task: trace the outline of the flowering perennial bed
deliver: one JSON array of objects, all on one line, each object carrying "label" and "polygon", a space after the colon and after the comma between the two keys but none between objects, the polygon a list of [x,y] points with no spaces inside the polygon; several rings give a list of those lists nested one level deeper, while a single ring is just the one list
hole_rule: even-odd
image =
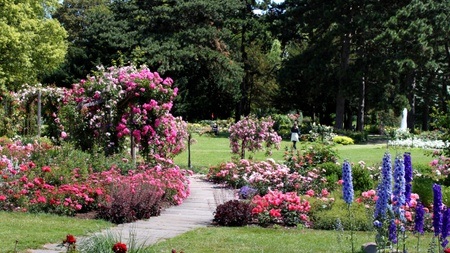
[{"label": "flowering perennial bed", "polygon": [[102,172],[92,172],[87,175],[81,174],[78,168],[68,169],[71,171],[66,179],[52,169],[61,170],[50,166],[37,166],[30,158],[34,152],[40,152],[37,144],[22,145],[19,141],[6,145],[0,146],[0,150],[2,154],[0,162],[0,209],[4,210],[42,212],[70,215],[82,212],[95,211],[108,206],[114,201],[113,190],[121,186],[127,185],[126,198],[133,199],[138,189],[142,189],[142,185],[148,185],[148,193],[152,195],[155,204],[161,204],[161,202],[178,205],[189,195],[188,180],[186,176],[190,173],[180,169],[166,160],[155,166],[141,165],[134,170],[129,170],[127,175],[122,175],[119,168],[114,167]]}]

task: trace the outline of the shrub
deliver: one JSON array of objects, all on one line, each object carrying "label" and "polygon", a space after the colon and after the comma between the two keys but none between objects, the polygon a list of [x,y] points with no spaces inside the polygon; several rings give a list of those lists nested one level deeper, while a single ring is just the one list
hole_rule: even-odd
[{"label": "shrub", "polygon": [[354,190],[360,192],[366,191],[374,188],[376,182],[373,179],[369,170],[368,171],[365,167],[358,165],[360,166],[354,166],[352,170],[353,184]]},{"label": "shrub", "polygon": [[243,226],[248,224],[251,220],[252,216],[251,211],[252,207],[249,203],[237,200],[230,200],[221,205],[217,206],[214,216],[214,222],[218,222],[216,223],[223,226]]},{"label": "shrub", "polygon": [[317,166],[319,164],[330,162],[337,162],[338,158],[338,154],[337,150],[330,146],[322,143],[311,143],[301,150],[294,152],[286,152],[284,158],[284,164],[292,170],[299,171],[303,171],[309,168]]},{"label": "shrub", "polygon": [[337,184],[336,184],[339,179],[342,178],[342,169],[340,165],[336,163],[332,162],[329,162],[318,165],[318,168],[322,171],[323,171],[324,176],[326,179],[326,188],[331,191],[335,190]]},{"label": "shrub", "polygon": [[412,182],[412,192],[417,193],[420,197],[420,199],[424,206],[430,207],[433,203],[433,190],[432,192],[434,182],[431,178],[424,176],[416,176]]},{"label": "shrub", "polygon": [[[354,191],[361,192],[373,189],[375,183],[371,174],[369,170],[362,166],[358,164],[352,168],[353,185]],[[328,190],[334,190],[336,187],[336,182],[342,178],[342,168],[339,164],[328,162],[330,163],[326,163],[318,165],[318,168],[323,171],[324,175],[327,180],[326,186]]]},{"label": "shrub", "polygon": [[341,199],[335,201],[331,208],[312,208],[310,213],[310,217],[312,225],[312,228],[316,229],[331,230],[335,230],[337,220],[340,219],[344,229],[349,230],[352,225],[353,230],[365,231],[369,231],[373,230],[372,218],[373,212],[362,205],[351,205],[351,209],[352,217],[349,217],[346,203]]},{"label": "shrub", "polygon": [[310,205],[307,200],[298,196],[296,192],[291,192],[283,193],[279,191],[269,191],[266,195],[262,196],[257,195],[251,200],[255,205],[251,213],[257,217],[259,225],[265,226],[272,224],[280,224],[288,226],[294,226],[302,223],[307,225],[309,219],[308,214],[310,210]]},{"label": "shrub", "polygon": [[352,138],[345,136],[336,136],[333,138],[333,142],[338,144],[347,145],[352,145],[354,144],[354,140]]},{"label": "shrub", "polygon": [[358,131],[344,130],[335,130],[337,134],[349,137],[354,140],[355,143],[366,143],[368,139],[368,132],[366,131],[361,131],[363,132]]},{"label": "shrub", "polygon": [[111,184],[110,194],[106,197],[104,202],[100,206],[98,212],[98,217],[117,224],[130,222],[141,219],[146,219],[160,214],[160,202],[163,195],[162,191],[158,191],[157,187],[147,182],[142,181],[130,182],[123,181]]},{"label": "shrub", "polygon": [[271,149],[274,148],[279,149],[282,138],[273,130],[274,121],[270,117],[259,119],[252,115],[250,115],[240,120],[229,128],[230,135],[229,137],[232,153],[238,155],[241,159],[245,159],[245,152],[248,151],[253,153],[259,150],[265,149],[267,155],[271,155]]},{"label": "shrub", "polygon": [[290,136],[290,129],[292,126],[292,122],[291,117],[290,119],[288,115],[280,114],[275,114],[271,115],[272,118],[275,122],[273,126],[274,129],[278,134],[284,138],[289,138]]}]

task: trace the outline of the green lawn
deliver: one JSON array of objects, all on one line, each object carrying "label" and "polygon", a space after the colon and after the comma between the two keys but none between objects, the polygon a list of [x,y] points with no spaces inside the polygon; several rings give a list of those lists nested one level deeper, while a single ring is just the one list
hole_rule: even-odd
[{"label": "green lawn", "polygon": [[14,212],[0,212],[0,239],[1,245],[0,252],[5,253],[14,252],[15,248],[19,252],[23,252],[27,249],[36,249],[49,242],[57,243],[62,242],[65,238],[67,234],[80,235],[85,234],[89,232],[96,231],[113,226],[111,223],[100,220],[78,219],[75,218],[44,214],[34,214]]},{"label": "green lawn", "polygon": [[[249,227],[233,228],[227,227],[213,227],[197,229],[152,246],[145,252],[158,253],[167,253],[174,249],[178,252],[182,251],[186,253],[225,253],[235,252],[244,253],[310,253],[348,253],[352,252],[350,232],[346,231],[341,232],[291,228],[290,229],[280,228],[264,228],[251,226]],[[431,240],[430,234],[421,237],[420,251],[417,250],[417,237],[408,233],[407,246],[408,253],[419,252],[427,252],[428,246]],[[354,246],[355,252],[361,252],[361,246],[368,242],[373,242],[375,238],[375,232],[355,232],[354,239]]]},{"label": "green lawn", "polygon": [[[356,163],[363,160],[368,166],[380,165],[385,152],[389,151],[393,159],[397,155],[401,155],[405,152],[411,152],[413,165],[422,164],[427,164],[432,160],[431,157],[425,155],[425,151],[417,148],[412,149],[408,148],[389,147],[385,144],[367,144],[363,145],[338,145],[334,147],[338,150],[339,158],[339,163],[346,159],[351,162]],[[226,136],[194,135],[196,143],[191,146],[191,165],[194,171],[203,173],[207,172],[209,167],[215,165],[231,160],[232,156],[228,138]],[[282,163],[285,149],[290,149],[292,144],[287,141],[282,141],[280,150],[274,150],[271,158]],[[187,169],[188,161],[188,152],[186,151],[174,158],[175,163]],[[267,158],[263,152],[257,152],[253,158],[257,160],[262,160]],[[308,145],[308,143],[301,142],[300,145]]]}]

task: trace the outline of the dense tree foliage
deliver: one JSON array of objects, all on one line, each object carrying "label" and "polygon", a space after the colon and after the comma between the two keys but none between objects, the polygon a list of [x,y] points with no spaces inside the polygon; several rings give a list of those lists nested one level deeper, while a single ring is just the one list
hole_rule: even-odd
[{"label": "dense tree foliage", "polygon": [[54,0],[42,0],[38,1],[24,0],[17,1],[3,1],[0,5],[0,88],[5,89],[14,90],[24,83],[35,83],[40,80],[40,76],[49,72],[56,68],[63,60],[66,53],[67,47],[65,40],[67,36],[66,31],[61,26],[57,20],[51,18],[51,15],[58,6],[58,1]]},{"label": "dense tree foliage", "polygon": [[[382,126],[395,124],[404,108],[409,109],[408,128],[418,127],[427,130],[430,126],[429,116],[432,106],[447,112],[448,88],[450,65],[450,9],[450,1],[420,0],[380,1],[333,1],[286,0],[278,4],[269,1],[237,0],[157,0],[153,1],[131,0],[104,1],[66,0],[53,16],[68,30],[68,49],[64,64],[51,74],[40,63],[33,78],[48,83],[69,87],[100,66],[144,65],[152,70],[173,78],[180,94],[174,104],[174,114],[190,121],[202,119],[233,117],[237,120],[251,113],[262,115],[302,111],[304,116],[311,116],[314,121],[340,128],[363,130],[367,123]],[[0,65],[1,82],[10,84],[28,81],[18,75],[30,77],[11,65]],[[53,8],[41,8],[46,14]],[[6,59],[10,52],[1,56]],[[58,61],[52,61],[53,67]]]}]

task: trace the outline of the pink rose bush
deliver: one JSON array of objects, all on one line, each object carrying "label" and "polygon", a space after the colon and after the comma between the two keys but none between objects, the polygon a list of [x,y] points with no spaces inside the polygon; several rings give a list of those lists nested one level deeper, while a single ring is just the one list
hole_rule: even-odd
[{"label": "pink rose bush", "polygon": [[264,195],[270,189],[276,189],[284,192],[295,191],[301,194],[305,194],[309,190],[313,188],[320,192],[323,187],[320,186],[327,180],[320,176],[320,172],[317,170],[312,170],[303,175],[295,171],[291,171],[286,165],[276,163],[273,159],[268,159],[264,161],[255,162],[250,160],[242,159],[237,163],[229,162],[220,164],[219,166],[214,166],[210,168],[207,178],[212,181],[218,183],[226,183],[234,187],[239,188],[245,185],[257,189],[260,194]]},{"label": "pink rose bush", "polygon": [[450,176],[450,158],[442,155],[440,156],[439,156],[430,162],[429,166],[430,165],[432,169],[432,172],[435,178],[441,179],[446,178],[449,174]]},{"label": "pink rose bush", "polygon": [[256,206],[252,209],[252,214],[257,218],[259,225],[277,224],[281,224],[289,226],[300,224],[308,225],[309,219],[308,214],[311,207],[307,200],[298,196],[296,192],[288,192],[284,193],[280,191],[276,190],[274,191],[270,191],[264,196],[257,195],[252,199],[252,203]]},{"label": "pink rose bush", "polygon": [[[155,155],[164,156],[170,158],[184,150],[188,134],[187,129],[187,123],[178,117],[174,117],[170,112],[173,106],[173,101],[178,92],[177,88],[172,88],[173,80],[169,78],[163,78],[156,72],[152,72],[146,67],[125,66],[108,68],[100,67],[95,75],[89,76],[73,86],[70,96],[71,106],[77,107],[82,121],[73,131],[89,130],[93,137],[90,142],[96,142],[101,146],[108,146],[107,150],[119,150],[122,146],[125,137],[132,137],[146,161],[153,161]],[[75,138],[75,134],[67,134]]]},{"label": "pink rose bush", "polygon": [[138,191],[142,191],[142,186],[146,186],[155,204],[167,203],[176,205],[181,204],[189,194],[188,179],[189,171],[182,170],[169,159],[165,158],[158,158],[157,165],[143,164],[138,166],[136,170],[131,170],[125,175],[121,174],[120,168],[114,167],[102,172],[91,172],[87,174],[80,173],[80,169],[75,168],[65,177],[57,173],[61,168],[50,166],[37,166],[31,159],[35,150],[43,151],[33,145],[21,145],[19,141],[13,145],[0,146],[0,154],[17,154],[17,158],[9,158],[5,155],[1,155],[0,166],[0,210],[6,210],[44,212],[68,215],[95,210],[111,203],[113,190],[122,185],[128,185],[128,190],[125,194],[127,199],[133,199]]},{"label": "pink rose bush", "polygon": [[255,152],[261,150],[265,148],[267,154],[271,154],[271,148],[279,149],[282,138],[275,132],[273,128],[274,122],[270,117],[268,118],[257,119],[257,118],[251,115],[242,119],[235,124],[234,124],[229,128],[230,138],[230,146],[233,154],[237,154],[241,159],[245,158],[245,151]]}]

